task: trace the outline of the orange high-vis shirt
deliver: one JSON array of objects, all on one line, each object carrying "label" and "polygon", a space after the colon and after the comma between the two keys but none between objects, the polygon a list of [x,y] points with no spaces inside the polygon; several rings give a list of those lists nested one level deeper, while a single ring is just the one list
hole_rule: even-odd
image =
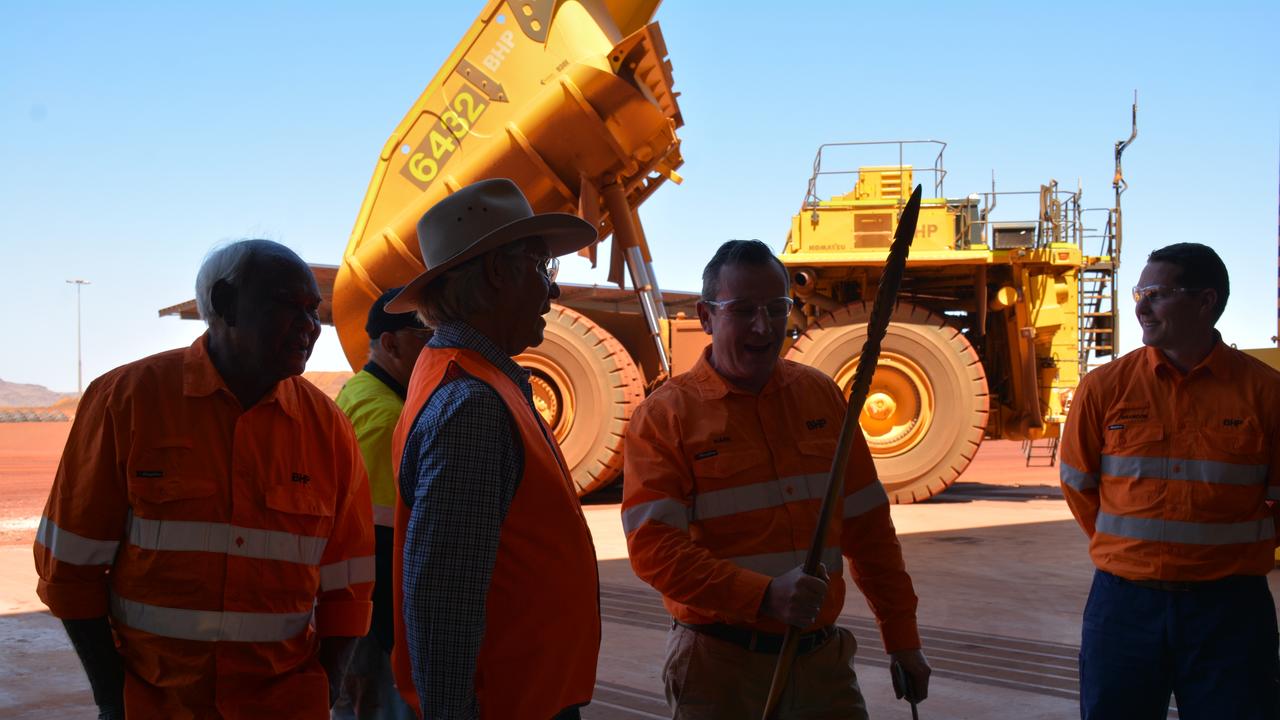
[{"label": "orange high-vis shirt", "polygon": [[[692,370],[669,381],[644,401],[629,423],[626,440],[622,514],[632,566],[638,576],[662,593],[667,610],[679,621],[692,624],[726,623],[776,634],[786,631],[783,623],[759,614],[769,581],[803,564],[812,540],[847,404],[838,387],[820,371],[782,359],[758,396],[730,387],[710,365],[705,352]],[[886,651],[920,648],[915,614],[917,602],[891,519],[887,496],[877,477],[865,439],[859,431],[854,437],[837,520],[829,526],[823,558],[832,582],[814,627],[833,624],[843,607],[845,590],[841,556],[850,559],[851,574],[877,618]]]},{"label": "orange high-vis shirt", "polygon": [[1060,475],[1065,498],[1090,540],[1090,554],[1097,568],[1133,580],[1204,581],[1235,575],[1264,575],[1273,568],[1277,517],[1275,501],[1280,499],[1280,373],[1219,341],[1208,357],[1184,375],[1155,348],[1142,347],[1091,372],[1083,379],[1072,402],[1062,441]]},{"label": "orange high-vis shirt", "polygon": [[35,549],[39,596],[57,618],[84,619],[109,615],[126,672],[125,703],[128,717],[328,718],[328,681],[317,657],[319,637],[364,635],[369,625],[374,568],[371,510],[367,481],[351,427],[330,399],[298,376],[283,381],[253,407],[243,410],[210,361],[204,335],[188,348],[158,354],[113,370],[92,383],[82,398],[37,534]]}]

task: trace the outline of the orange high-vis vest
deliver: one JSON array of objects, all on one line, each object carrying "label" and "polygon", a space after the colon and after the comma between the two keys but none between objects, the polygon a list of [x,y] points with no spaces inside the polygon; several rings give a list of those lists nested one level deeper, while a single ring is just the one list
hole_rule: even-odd
[{"label": "orange high-vis vest", "polygon": [[410,645],[424,645],[426,639],[406,637],[402,591],[404,544],[412,507],[399,493],[401,468],[412,471],[414,464],[401,460],[409,433],[422,410],[448,372],[460,370],[494,388],[511,414],[523,448],[523,474],[504,521],[486,602],[486,625],[475,672],[475,693],[482,718],[495,720],[546,719],[568,707],[588,703],[592,696],[600,639],[598,577],[592,539],[566,465],[548,430],[513,381],[476,352],[463,348],[427,348],[421,353],[413,372],[405,407],[392,439],[397,481],[394,558],[395,641],[392,661],[398,688],[407,703],[422,717],[422,710],[412,676]]},{"label": "orange high-vis vest", "polygon": [[125,671],[125,711],[129,718],[328,718],[328,680],[317,655],[320,637],[360,637],[368,632],[375,567],[370,502],[365,474],[352,429],[333,402],[300,376],[282,380],[260,402],[244,410],[208,358],[207,333],[186,349],[166,352],[117,368],[95,381],[83,396],[36,536],[37,593],[57,618],[84,619],[109,616]]},{"label": "orange high-vis vest", "polygon": [[1079,385],[1063,435],[1060,475],[1065,498],[1090,540],[1090,554],[1097,568],[1130,580],[1207,581],[1233,575],[1264,575],[1272,569],[1280,485],[1280,373],[1219,342],[1207,358],[1183,376],[1156,348],[1143,347],[1092,371]]}]

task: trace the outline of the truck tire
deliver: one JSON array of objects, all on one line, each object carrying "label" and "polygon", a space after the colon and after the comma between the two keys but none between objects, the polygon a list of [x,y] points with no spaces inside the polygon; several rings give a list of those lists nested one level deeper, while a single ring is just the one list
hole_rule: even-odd
[{"label": "truck tire", "polygon": [[535,406],[552,431],[561,448],[580,496],[609,485],[621,474],[623,441],[626,424],[644,396],[644,385],[636,365],[619,341],[593,321],[571,309],[555,304],[545,318],[547,323],[542,343],[517,356],[515,361],[530,371]]},{"label": "truck tire", "polygon": [[[988,388],[984,368],[968,339],[939,315],[916,305],[899,304],[894,309],[860,422],[875,461],[877,472],[892,502],[903,504],[923,500],[940,492],[954,482],[969,465],[984,437],[988,415]],[[799,338],[785,357],[821,370],[833,378],[848,395],[866,335],[871,304],[859,301],[822,316]]]}]

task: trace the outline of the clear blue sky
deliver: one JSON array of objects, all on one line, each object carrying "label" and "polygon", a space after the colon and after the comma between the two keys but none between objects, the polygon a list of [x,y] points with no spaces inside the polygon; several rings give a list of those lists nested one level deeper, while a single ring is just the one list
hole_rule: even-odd
[{"label": "clear blue sky", "polygon": [[[947,139],[948,196],[987,190],[994,169],[1000,189],[1034,189],[1052,176],[1068,187],[1082,181],[1088,206],[1109,206],[1113,142],[1127,135],[1132,91],[1139,90],[1139,137],[1126,156],[1126,245],[1120,287],[1134,285],[1147,251],[1180,240],[1208,242],[1220,250],[1233,276],[1233,295],[1220,327],[1226,339],[1243,347],[1268,345],[1276,331],[1277,167],[1280,162],[1280,3],[1163,3],[1128,9],[1117,3],[960,3],[740,2],[669,0],[658,10],[685,119],[683,186],[666,185],[641,210],[663,287],[691,290],[710,251],[723,239],[756,237],[778,248],[802,198],[817,144],[830,141],[911,138]],[[310,262],[338,264],[379,149],[482,7],[481,0],[407,3],[59,3],[16,0],[0,12],[0,379],[75,388],[75,291],[64,279],[87,278],[83,306],[85,382],[118,364],[191,341],[204,326],[156,315],[157,308],[191,298],[197,265],[213,245],[243,236],[263,236],[287,243]],[[327,327],[310,369],[340,369],[344,366],[332,328]],[[604,282],[604,274],[571,257],[563,274],[568,282]],[[1124,348],[1133,348],[1137,333],[1125,301]]]}]

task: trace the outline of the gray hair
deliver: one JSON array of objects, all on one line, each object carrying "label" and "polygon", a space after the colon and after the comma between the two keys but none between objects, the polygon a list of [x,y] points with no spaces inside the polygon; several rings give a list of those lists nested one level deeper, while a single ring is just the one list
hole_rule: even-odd
[{"label": "gray hair", "polygon": [[206,255],[198,272],[195,287],[197,309],[200,317],[208,324],[217,314],[213,307],[212,294],[214,286],[221,280],[234,284],[240,279],[253,256],[260,252],[279,254],[282,250],[287,254],[293,254],[288,248],[273,241],[262,239],[244,239],[217,246]]},{"label": "gray hair", "polygon": [[493,253],[498,261],[514,267],[514,259],[527,253],[527,242],[511,242],[467,261],[456,267],[445,272],[429,283],[416,300],[419,319],[430,328],[434,329],[445,323],[463,321],[469,316],[490,311],[493,305],[493,295],[484,278],[484,256]]}]

